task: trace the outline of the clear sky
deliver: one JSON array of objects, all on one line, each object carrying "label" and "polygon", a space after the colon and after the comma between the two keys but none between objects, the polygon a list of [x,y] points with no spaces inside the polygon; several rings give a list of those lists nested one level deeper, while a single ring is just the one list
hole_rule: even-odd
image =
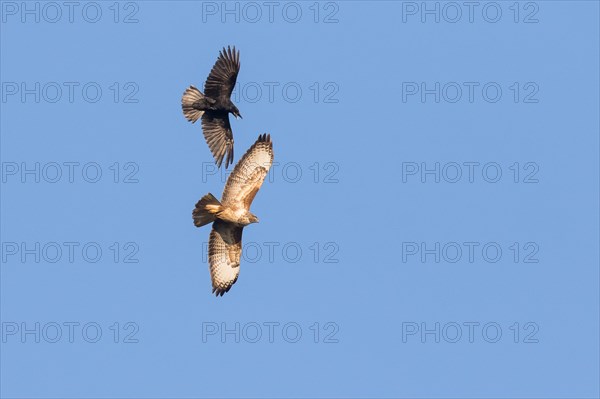
[{"label": "clear sky", "polygon": [[[10,398],[379,397],[599,397],[599,183],[599,7],[596,1],[480,2],[227,2],[164,1],[47,3],[1,1],[1,15],[1,347],[0,395]],[[251,207],[261,222],[244,229],[244,252],[239,280],[223,298],[212,296],[205,249],[210,227],[194,228],[191,212],[196,201],[209,191],[220,198],[226,175],[216,171],[200,128],[183,119],[180,96],[190,83],[201,88],[221,48],[230,43],[241,51],[241,67],[234,99],[244,119],[232,121],[236,162],[263,131],[272,135],[276,164]]]}]

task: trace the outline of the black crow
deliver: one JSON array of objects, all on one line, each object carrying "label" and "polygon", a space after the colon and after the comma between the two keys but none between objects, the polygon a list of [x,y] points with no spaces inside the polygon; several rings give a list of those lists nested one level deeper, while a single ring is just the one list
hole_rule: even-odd
[{"label": "black crow", "polygon": [[220,167],[226,154],[225,168],[233,162],[233,151],[234,141],[228,114],[232,113],[236,118],[241,116],[238,109],[232,102],[230,98],[240,69],[239,52],[228,46],[227,49],[223,48],[204,85],[204,94],[192,85],[183,93],[182,104],[183,113],[187,120],[194,123],[201,117],[204,136],[218,167]]}]

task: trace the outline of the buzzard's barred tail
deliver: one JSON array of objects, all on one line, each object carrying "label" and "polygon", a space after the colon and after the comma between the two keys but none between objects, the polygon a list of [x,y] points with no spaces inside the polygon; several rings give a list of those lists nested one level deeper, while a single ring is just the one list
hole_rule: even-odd
[{"label": "buzzard's barred tail", "polygon": [[194,107],[194,104],[205,99],[204,95],[195,87],[191,85],[184,93],[182,97],[182,107],[183,113],[187,120],[193,123],[197,121],[205,112]]},{"label": "buzzard's barred tail", "polygon": [[217,217],[216,215],[221,209],[221,203],[210,193],[201,198],[197,203],[193,212],[193,218],[195,227],[200,227],[215,221]]}]

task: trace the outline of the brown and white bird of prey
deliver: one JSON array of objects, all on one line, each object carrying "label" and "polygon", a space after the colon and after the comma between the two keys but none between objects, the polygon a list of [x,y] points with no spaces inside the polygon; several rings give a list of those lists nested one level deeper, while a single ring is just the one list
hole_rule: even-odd
[{"label": "brown and white bird of prey", "polygon": [[240,68],[239,51],[229,47],[223,48],[205,83],[203,93],[194,86],[190,86],[184,93],[182,97],[182,105],[183,113],[187,120],[194,123],[201,117],[204,136],[218,167],[220,167],[226,155],[225,168],[233,163],[233,152],[234,140],[229,118],[229,113],[241,118],[240,112],[230,99]]},{"label": "brown and white bird of prey", "polygon": [[213,290],[217,296],[229,291],[231,287],[237,280],[239,274],[240,260],[242,252],[242,232],[244,227],[252,223],[258,222],[258,218],[250,212],[250,207],[255,196],[262,184],[273,162],[273,150],[270,135],[264,134],[259,136],[257,140],[235,166],[226,183],[220,202],[210,193],[200,199],[193,210],[193,218],[195,226],[199,227],[214,222],[209,238],[208,251],[208,258]]}]

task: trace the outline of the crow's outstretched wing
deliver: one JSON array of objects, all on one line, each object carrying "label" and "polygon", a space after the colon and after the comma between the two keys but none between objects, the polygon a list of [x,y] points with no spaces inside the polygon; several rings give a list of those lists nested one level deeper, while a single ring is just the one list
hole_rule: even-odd
[{"label": "crow's outstretched wing", "polygon": [[209,237],[208,255],[209,267],[211,276],[213,291],[217,296],[226,293],[238,279],[241,254],[242,252],[242,235],[243,227],[238,227],[233,224],[225,222],[217,219],[213,224],[212,230]]},{"label": "crow's outstretched wing", "polygon": [[225,207],[237,208],[242,206],[248,211],[256,194],[260,188],[273,162],[273,149],[270,135],[264,134],[259,136],[257,140],[237,163],[228,179],[223,192],[221,204]]},{"label": "crow's outstretched wing", "polygon": [[233,135],[227,112],[206,111],[202,116],[202,124],[203,134],[218,167],[220,167],[225,156],[227,156],[225,163],[226,168],[233,163],[234,142]]},{"label": "crow's outstretched wing", "polygon": [[204,94],[215,99],[220,98],[225,98],[229,99],[233,90],[240,69],[239,52],[235,50],[235,47],[231,48],[228,45],[227,49],[223,48],[205,83],[204,90]]}]

